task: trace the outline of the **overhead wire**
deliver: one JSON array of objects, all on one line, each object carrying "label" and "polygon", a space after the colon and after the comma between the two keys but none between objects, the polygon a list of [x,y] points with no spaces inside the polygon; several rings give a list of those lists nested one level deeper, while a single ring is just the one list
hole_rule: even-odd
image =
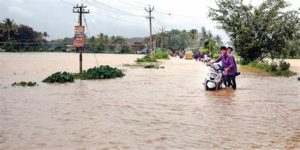
[{"label": "overhead wire", "polygon": [[124,4],[125,4],[136,7],[136,8],[140,8],[145,6],[146,5],[134,4],[127,1],[119,0],[118,1],[120,2]]},{"label": "overhead wire", "polygon": [[[103,6],[93,3],[89,1],[86,2],[91,6],[92,6],[96,9],[98,10],[96,11],[91,11],[94,13],[98,14],[102,16],[107,16],[114,19],[121,20],[121,21],[133,24],[138,24],[142,22],[137,22],[141,20],[134,19],[134,21],[130,20],[130,21],[120,16],[124,14],[121,14],[118,12],[113,11],[105,9],[99,9],[104,7]],[[98,12],[98,11],[102,12],[102,14]],[[134,16],[130,16],[128,17],[132,17]]]},{"label": "overhead wire", "polygon": [[140,17],[146,17],[141,15],[130,13],[132,12],[123,11],[125,10],[118,9],[106,4],[100,2],[96,0],[93,0],[93,2],[97,3],[105,8],[107,8],[115,12],[117,12],[122,15],[126,15]]},{"label": "overhead wire", "polygon": [[[88,38],[90,36],[89,27],[86,20],[84,13],[83,15],[84,21],[87,31]],[[95,53],[95,49],[94,52],[94,56],[97,66],[99,66],[98,60]]]}]

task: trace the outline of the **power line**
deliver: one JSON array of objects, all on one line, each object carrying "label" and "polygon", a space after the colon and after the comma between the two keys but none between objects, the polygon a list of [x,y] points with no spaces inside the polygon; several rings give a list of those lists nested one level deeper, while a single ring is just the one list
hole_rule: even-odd
[{"label": "power line", "polygon": [[84,21],[87,31],[88,36],[90,32],[89,29],[89,28],[86,21],[85,15],[83,14]]},{"label": "power line", "polygon": [[93,0],[93,2],[98,3],[98,4],[103,6],[104,7],[108,8],[116,12],[120,12],[118,13],[125,15],[123,14],[134,16],[140,17],[144,17],[145,16],[135,14],[122,10],[112,7],[106,4],[100,2],[96,0]]},{"label": "power line", "polygon": [[[125,22],[136,25],[137,24],[143,23],[141,22],[134,22],[137,21],[139,20],[133,20],[135,21],[129,20],[127,20],[122,17],[118,17],[113,15],[114,14],[110,14],[104,13],[102,14],[96,11],[92,11],[92,13],[96,13],[96,14],[104,16],[110,18],[112,18],[119,21]],[[97,8],[96,8],[97,10],[99,9]]]},{"label": "power line", "polygon": [[[86,15],[83,15],[84,19],[84,22],[87,29],[87,34],[89,37],[89,32],[90,34],[89,29],[85,16]],[[95,54],[95,49],[94,52],[94,56],[97,66],[99,66],[98,60]],[[94,49],[94,48],[93,47],[93,49]]]},{"label": "power line", "polygon": [[[85,1],[88,3],[92,6],[97,9],[97,11],[93,11],[93,13],[94,13],[104,16],[115,19],[119,21],[126,22],[132,24],[139,24],[143,22],[141,21],[142,22],[138,22],[137,18],[133,20],[128,20],[123,17],[121,17],[122,14],[122,16],[125,14],[123,13],[118,12],[114,11],[113,11],[102,6],[97,3],[89,1]],[[129,15],[131,16],[126,15],[126,16],[131,17],[138,17],[136,16]],[[97,12],[99,11],[103,13],[101,13]]]},{"label": "power line", "polygon": [[144,6],[144,5],[137,4],[129,3],[128,1],[118,0],[120,2],[124,4],[126,4],[130,6],[135,6],[133,7],[140,8]]},{"label": "power line", "polygon": [[63,0],[61,0],[59,1],[65,4],[67,4],[73,6],[75,5],[71,3]]}]

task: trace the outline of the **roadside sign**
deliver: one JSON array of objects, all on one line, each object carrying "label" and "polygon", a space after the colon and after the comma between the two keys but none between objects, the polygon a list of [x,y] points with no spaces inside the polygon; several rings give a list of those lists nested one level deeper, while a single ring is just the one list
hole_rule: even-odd
[{"label": "roadside sign", "polygon": [[84,26],[75,26],[75,33],[73,42],[73,46],[77,48],[81,48],[84,47]]}]

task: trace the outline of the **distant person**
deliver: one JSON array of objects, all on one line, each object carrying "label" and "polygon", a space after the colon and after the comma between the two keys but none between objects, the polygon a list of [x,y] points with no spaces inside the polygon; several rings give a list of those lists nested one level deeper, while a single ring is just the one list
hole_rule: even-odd
[{"label": "distant person", "polygon": [[210,61],[211,59],[209,55],[210,54],[205,54],[204,57],[204,61],[202,62],[206,63]]},{"label": "distant person", "polygon": [[224,77],[224,83],[226,87],[232,86],[233,89],[236,89],[236,83],[235,79],[236,75],[236,65],[233,57],[227,53],[227,48],[224,46],[223,46],[220,48],[221,52],[221,56],[217,59],[211,62],[213,63],[222,61],[222,66],[224,69],[223,73]]},{"label": "distant person", "polygon": [[201,61],[202,57],[201,53],[199,51],[198,53],[198,60]]}]

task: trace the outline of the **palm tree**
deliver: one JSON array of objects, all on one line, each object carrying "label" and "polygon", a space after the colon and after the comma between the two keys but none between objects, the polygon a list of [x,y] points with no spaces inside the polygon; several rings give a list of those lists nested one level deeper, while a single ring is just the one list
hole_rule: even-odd
[{"label": "palm tree", "polygon": [[4,32],[7,32],[8,40],[9,42],[10,40],[11,32],[15,31],[17,28],[17,26],[14,22],[14,21],[8,18],[6,18],[3,20],[4,24]]},{"label": "palm tree", "polygon": [[47,32],[43,32],[42,35],[46,40],[47,36],[48,38],[49,36]]}]

